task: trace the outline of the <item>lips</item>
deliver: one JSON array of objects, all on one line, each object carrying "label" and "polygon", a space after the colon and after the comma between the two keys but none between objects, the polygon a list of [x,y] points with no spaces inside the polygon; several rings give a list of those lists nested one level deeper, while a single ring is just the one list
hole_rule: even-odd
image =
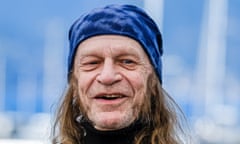
[{"label": "lips", "polygon": [[94,98],[98,99],[111,100],[113,100],[123,98],[127,96],[120,94],[101,94],[103,95],[99,95]]}]

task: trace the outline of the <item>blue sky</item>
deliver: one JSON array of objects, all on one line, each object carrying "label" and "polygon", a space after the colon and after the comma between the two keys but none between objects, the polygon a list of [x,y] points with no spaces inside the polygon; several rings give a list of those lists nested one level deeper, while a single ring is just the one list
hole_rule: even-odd
[{"label": "blue sky", "polygon": [[[68,30],[71,24],[81,15],[94,8],[114,3],[121,4],[125,3],[137,5],[143,7],[143,0],[73,0],[69,1],[47,0],[0,0],[0,112],[11,113],[17,111],[17,113],[13,113],[15,118],[22,120],[26,123],[30,115],[40,112],[45,112],[49,113],[53,112],[59,99],[63,94],[66,84],[66,80],[68,45]],[[163,62],[163,85],[166,90],[176,101],[180,106],[192,124],[201,124],[201,120],[207,119],[207,123],[203,123],[203,136],[210,134],[210,138],[223,135],[222,129],[213,130],[213,137],[207,130],[212,130],[214,124],[226,121],[229,125],[219,125],[224,127],[231,126],[231,130],[227,129],[226,132],[230,132],[232,129],[239,128],[240,120],[239,107],[240,109],[240,5],[240,0],[228,0],[226,39],[226,56],[224,73],[221,68],[216,68],[216,75],[223,73],[224,75],[220,81],[215,80],[215,91],[207,88],[210,92],[210,98],[204,92],[206,83],[200,84],[205,79],[204,75],[198,75],[202,70],[198,68],[198,58],[201,41],[201,34],[205,20],[204,17],[205,2],[209,2],[209,0],[165,0],[164,5],[163,26],[161,30],[163,39],[163,47],[164,51]],[[234,133],[234,130],[229,136],[231,140]],[[225,136],[218,141],[226,141]],[[210,128],[206,128],[207,124],[210,124]],[[215,25],[222,27],[222,24]]]},{"label": "blue sky", "polygon": [[[37,95],[39,100],[42,94],[43,60],[44,51],[43,49],[46,44],[46,30],[50,23],[56,24],[60,32],[62,41],[58,42],[65,48],[65,52],[64,56],[67,57],[68,45],[67,36],[69,27],[76,18],[93,8],[102,6],[108,4],[116,3],[120,4],[124,3],[137,5],[141,7],[143,6],[143,1],[139,0],[104,0],[99,0],[83,1],[79,0],[65,1],[60,1],[54,0],[50,1],[44,0],[39,0],[35,1],[29,0],[16,1],[10,0],[6,1],[0,0],[0,55],[6,59],[6,95],[16,95],[17,88],[16,85],[19,73],[26,73],[25,76],[35,73],[37,78],[39,91]],[[187,69],[190,74],[196,71],[197,57],[200,40],[200,35],[203,19],[204,1],[200,0],[195,1],[187,0],[178,1],[170,0],[166,0],[164,3],[164,14],[162,34],[163,34],[164,55],[169,56],[173,55],[180,58],[183,69]],[[239,82],[240,80],[240,47],[239,49],[240,39],[238,35],[240,32],[240,8],[239,10],[240,1],[236,0],[229,1],[228,18],[226,58],[226,73],[229,74]],[[66,61],[62,63],[65,65]],[[189,77],[195,76],[193,74]],[[12,102],[10,99],[8,102]]]}]

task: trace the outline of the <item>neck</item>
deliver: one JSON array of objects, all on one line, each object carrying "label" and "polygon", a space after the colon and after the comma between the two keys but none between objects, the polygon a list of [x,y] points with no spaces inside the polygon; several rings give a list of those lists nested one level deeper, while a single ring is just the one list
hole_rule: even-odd
[{"label": "neck", "polygon": [[82,124],[86,131],[86,135],[84,138],[84,144],[133,144],[134,139],[138,132],[140,132],[143,127],[143,126],[139,121],[135,122],[129,126],[125,128],[117,130],[104,131],[98,130],[91,125],[90,123],[86,122],[85,122]]}]

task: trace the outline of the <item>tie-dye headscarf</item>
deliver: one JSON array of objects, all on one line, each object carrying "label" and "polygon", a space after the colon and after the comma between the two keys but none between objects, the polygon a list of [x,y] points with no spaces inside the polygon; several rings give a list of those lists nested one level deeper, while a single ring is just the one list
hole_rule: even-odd
[{"label": "tie-dye headscarf", "polygon": [[89,13],[80,17],[71,27],[69,32],[69,36],[70,48],[68,60],[68,74],[71,72],[76,51],[77,48],[80,43],[88,38],[99,35],[120,35],[129,37],[137,41],[141,44],[148,56],[154,68],[154,69],[158,76],[161,83],[162,83],[162,66],[161,57],[163,52],[162,47],[162,41],[161,34],[155,22],[141,9],[135,6],[131,5],[110,5],[103,8],[95,9]]}]

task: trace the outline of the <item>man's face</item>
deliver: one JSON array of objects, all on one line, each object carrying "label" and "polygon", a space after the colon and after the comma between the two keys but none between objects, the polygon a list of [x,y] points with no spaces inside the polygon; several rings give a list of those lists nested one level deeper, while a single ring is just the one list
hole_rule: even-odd
[{"label": "man's face", "polygon": [[139,115],[140,109],[144,102],[144,96],[145,98],[147,80],[152,71],[152,67],[144,50],[138,42],[130,38],[124,36],[110,35],[104,35],[92,37],[82,42],[79,46],[75,57],[74,68],[74,75],[76,76],[78,84],[78,92],[80,99],[80,101],[89,120],[93,123],[95,128],[101,130],[110,130],[119,129],[130,125]]}]

